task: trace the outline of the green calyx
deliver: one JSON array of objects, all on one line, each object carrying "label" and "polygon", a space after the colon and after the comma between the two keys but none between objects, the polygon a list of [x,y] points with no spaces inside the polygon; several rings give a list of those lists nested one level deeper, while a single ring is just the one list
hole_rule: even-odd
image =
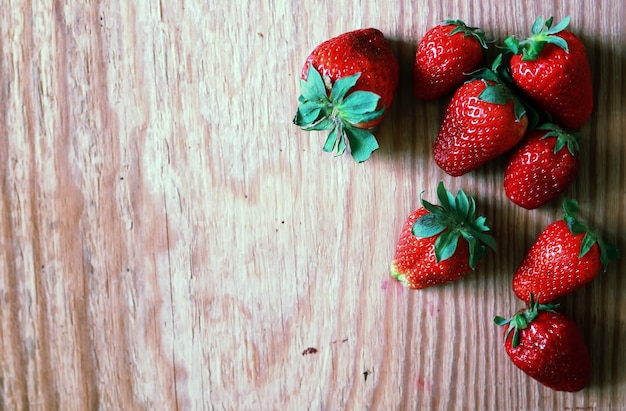
[{"label": "green calyx", "polygon": [[558,304],[539,304],[539,295],[536,301],[531,293],[528,308],[520,311],[510,318],[506,319],[500,316],[494,316],[494,323],[499,326],[504,326],[508,325],[507,331],[503,340],[507,341],[513,332],[512,347],[515,348],[520,344],[520,331],[527,328],[531,322],[535,320],[541,311],[555,312],[555,310],[558,306]]},{"label": "green calyx", "polygon": [[459,20],[451,19],[447,19],[440,24],[445,25],[454,25],[455,27],[447,36],[452,36],[458,33],[462,33],[464,38],[473,37],[477,39],[482,47],[486,49],[488,48],[487,43],[485,37],[485,32],[480,29],[481,28],[467,26],[463,21]]},{"label": "green calyx", "polygon": [[538,130],[547,131],[542,138],[552,137],[556,137],[557,139],[554,149],[554,153],[557,153],[566,147],[572,156],[576,156],[580,149],[579,141],[580,137],[580,132],[568,132],[556,124],[550,123],[546,123],[535,128]]},{"label": "green calyx", "polygon": [[559,23],[552,28],[553,16],[546,20],[539,16],[533,24],[531,31],[532,35],[525,40],[520,41],[513,35],[504,40],[504,48],[516,55],[523,54],[522,61],[532,61],[537,59],[546,44],[554,44],[560,47],[567,52],[569,51],[567,42],[556,34],[562,32],[568,25],[570,21],[570,16],[566,17]]},{"label": "green calyx", "polygon": [[471,73],[471,77],[469,81],[476,80],[481,80],[485,82],[486,88],[482,91],[478,97],[481,100],[490,103],[504,105],[512,101],[514,105],[514,112],[516,116],[516,120],[520,121],[523,116],[528,114],[529,110],[519,97],[518,97],[506,83],[503,78],[503,65],[502,63],[503,55],[499,54],[494,60],[491,68],[481,68]]},{"label": "green calyx", "polygon": [[581,246],[578,257],[579,259],[583,257],[590,251],[593,246],[597,243],[600,250],[600,259],[605,271],[610,260],[620,259],[620,254],[619,249],[615,246],[606,242],[594,232],[594,230],[577,218],[578,202],[572,199],[565,199],[563,203],[563,219],[566,223],[572,234],[576,235],[584,233],[584,237]]},{"label": "green calyx", "polygon": [[429,213],[417,219],[412,228],[412,234],[419,238],[426,238],[438,236],[434,246],[437,262],[443,261],[455,254],[459,239],[464,238],[469,243],[469,264],[471,268],[475,268],[476,264],[487,252],[487,246],[495,250],[496,248],[495,239],[487,233],[490,229],[485,223],[485,217],[474,218],[476,208],[474,199],[461,190],[455,196],[445,189],[442,181],[437,186],[437,194],[440,205],[435,205],[421,198],[422,205]]},{"label": "green calyx", "polygon": [[380,117],[384,112],[384,107],[376,110],[381,97],[372,92],[364,91],[350,91],[355,85],[361,73],[356,74],[338,79],[332,86],[329,94],[324,80],[319,72],[311,64],[308,69],[307,80],[300,80],[301,94],[298,100],[299,104],[293,123],[308,131],[330,130],[323,148],[325,152],[335,152],[336,156],[343,155],[348,145],[354,161],[361,162],[367,160],[373,152],[379,147],[375,137],[370,131],[355,126],[361,123],[367,123]]}]

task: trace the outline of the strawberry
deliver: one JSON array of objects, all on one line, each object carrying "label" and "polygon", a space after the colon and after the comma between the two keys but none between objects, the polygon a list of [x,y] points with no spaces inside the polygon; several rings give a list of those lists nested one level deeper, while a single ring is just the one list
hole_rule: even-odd
[{"label": "strawberry", "polygon": [[528,119],[525,108],[515,97],[510,89],[500,81],[494,71],[485,69],[481,74],[484,78],[477,78],[462,85],[454,94],[445,111],[444,118],[434,145],[434,158],[437,165],[451,176],[460,176],[477,168],[514,147],[523,137],[527,129]]},{"label": "strawberry", "polygon": [[470,27],[460,20],[446,20],[440,24],[428,30],[420,41],[416,52],[413,70],[413,93],[416,98],[423,100],[434,100],[450,93],[461,85],[467,78],[467,74],[476,71],[483,65],[484,57],[484,51],[487,47],[485,40],[485,33],[476,27]]},{"label": "strawberry", "polygon": [[575,179],[578,173],[579,163],[578,153],[579,149],[579,133],[569,133],[554,124],[544,124],[526,135],[522,141],[514,150],[508,160],[504,177],[504,187],[506,196],[514,203],[526,209],[535,209],[545,204],[558,196],[566,190]]},{"label": "strawberry", "polygon": [[552,17],[545,22],[540,16],[532,26],[532,35],[521,42],[512,35],[505,40],[505,47],[514,54],[510,60],[510,74],[514,82],[538,110],[547,112],[551,117],[552,121],[569,130],[577,130],[590,118],[593,107],[593,93],[591,73],[585,47],[580,39],[566,28],[570,20],[569,16],[552,28]]},{"label": "strawberry", "polygon": [[299,105],[293,122],[305,130],[329,130],[329,134],[322,150],[342,155],[348,146],[353,157],[358,163],[367,160],[373,151],[379,147],[376,139],[369,129],[379,124],[392,102],[399,80],[399,67],[397,59],[383,35],[378,29],[368,28],[345,33],[324,42],[317,46],[307,58],[301,72]]},{"label": "strawberry", "polygon": [[412,289],[420,289],[457,280],[472,271],[478,262],[487,252],[487,246],[495,250],[495,241],[492,236],[486,233],[489,229],[483,217],[475,218],[475,200],[460,189],[455,197],[446,190],[441,181],[436,189],[440,205],[435,205],[421,199],[422,206],[410,214],[403,226],[390,269],[391,275],[405,286]]},{"label": "strawberry", "polygon": [[530,307],[522,310],[509,319],[505,319],[499,316],[494,317],[494,322],[500,326],[509,325],[504,333],[504,343],[505,351],[515,365],[526,374],[544,385],[554,390],[561,391],[576,392],[581,390],[589,384],[591,373],[591,363],[590,356],[580,329],[573,320],[563,314],[556,312],[557,305],[548,305],[540,304],[530,295]]},{"label": "strawberry", "polygon": [[580,288],[594,279],[600,272],[604,270],[611,259],[619,258],[619,250],[614,246],[604,241],[588,226],[576,219],[578,205],[575,200],[566,199],[563,203],[564,218],[549,225],[542,231],[521,262],[514,275],[512,282],[513,291],[521,299],[528,302],[530,294],[542,296],[543,301],[550,302],[555,300]]}]

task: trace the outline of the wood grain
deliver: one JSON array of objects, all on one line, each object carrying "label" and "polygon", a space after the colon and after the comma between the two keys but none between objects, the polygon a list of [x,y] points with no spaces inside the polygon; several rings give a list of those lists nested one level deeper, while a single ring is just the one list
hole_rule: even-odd
[{"label": "wood grain", "polygon": [[[616,1],[414,1],[378,2],[257,0],[247,2],[95,1],[42,2],[17,0],[0,4],[0,165],[0,410],[208,410],[219,409],[336,410],[341,409],[626,410],[626,313],[624,259],[614,263],[596,281],[563,300],[563,307],[581,326],[594,363],[591,386],[576,394],[556,393],[527,378],[508,361],[492,316],[511,314],[521,306],[510,289],[511,274],[540,229],[560,216],[558,201],[531,213],[512,206],[501,191],[503,162],[499,159],[464,177],[449,178],[434,165],[430,149],[446,102],[422,103],[413,100],[409,86],[412,61],[419,36],[442,19],[453,17],[484,28],[498,42],[509,34],[525,35],[537,15],[572,16],[571,27],[587,45],[597,99],[592,119],[583,127],[581,172],[568,194],[578,199],[585,217],[609,240],[624,249],[626,189],[625,5]],[[298,75],[305,57],[319,42],[350,29],[377,26],[388,37],[401,63],[401,87],[385,121],[376,130],[381,148],[363,165],[322,153],[323,135],[303,132],[291,124],[298,93]],[[473,274],[453,284],[411,293],[389,278],[388,268],[401,223],[417,205],[420,193],[431,200],[440,179],[452,190],[462,188],[474,195],[500,243]]]}]

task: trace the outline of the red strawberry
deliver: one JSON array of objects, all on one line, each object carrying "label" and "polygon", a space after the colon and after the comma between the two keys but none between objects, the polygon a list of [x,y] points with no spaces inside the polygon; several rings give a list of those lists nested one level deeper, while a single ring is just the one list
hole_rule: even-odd
[{"label": "red strawberry", "polygon": [[545,302],[553,301],[580,288],[594,279],[599,273],[605,269],[609,260],[619,258],[619,250],[614,246],[605,242],[594,233],[591,228],[576,219],[578,203],[574,200],[565,200],[563,204],[564,218],[551,224],[546,227],[528,251],[515,273],[512,283],[513,290],[518,297],[528,303],[530,294],[540,295]]},{"label": "red strawberry", "polygon": [[500,326],[508,325],[504,335],[504,346],[508,355],[516,366],[529,376],[553,390],[573,392],[579,391],[589,384],[591,373],[591,360],[582,334],[575,322],[566,316],[555,311],[556,305],[546,305],[540,304],[531,297],[529,308],[522,310],[509,319],[496,316],[493,321]]},{"label": "red strawberry", "polygon": [[485,79],[476,79],[466,83],[456,91],[446,109],[443,121],[434,146],[434,158],[437,165],[449,175],[458,176],[465,174],[477,168],[514,147],[524,137],[528,124],[528,118],[522,105],[514,96],[508,87],[499,81],[493,71],[485,70]]},{"label": "red strawberry", "polygon": [[569,130],[577,130],[589,119],[593,108],[593,94],[591,73],[585,47],[581,40],[570,31],[565,30],[570,20],[569,16],[552,28],[552,17],[545,22],[541,16],[533,24],[531,37],[520,42],[512,35],[504,43],[513,54],[510,61],[510,73],[514,82],[524,93],[535,107],[548,113],[554,122]]},{"label": "red strawberry", "polygon": [[323,148],[327,152],[336,151],[337,155],[341,155],[348,145],[354,159],[359,162],[367,160],[373,151],[378,148],[377,140],[369,130],[378,124],[391,104],[399,81],[399,66],[396,58],[385,38],[379,30],[371,28],[345,33],[324,42],[317,46],[307,58],[301,73],[299,105],[293,122],[305,130],[331,130]]},{"label": "red strawberry", "polygon": [[578,156],[579,146],[578,141],[579,137],[577,133],[567,133],[561,128],[553,124],[545,124],[527,134],[520,144],[511,154],[505,171],[504,186],[506,196],[514,203],[526,209],[535,209],[545,204],[558,196],[566,190],[575,179],[578,173],[579,161]]},{"label": "red strawberry", "polygon": [[416,98],[424,100],[431,100],[439,98],[451,92],[457,88],[467,79],[466,75],[477,70],[483,65],[484,57],[484,51],[487,47],[483,33],[478,27],[468,27],[462,20],[447,20],[427,31],[417,47],[413,71],[413,92]]},{"label": "red strawberry", "polygon": [[478,260],[486,254],[486,245],[495,250],[495,241],[491,235],[485,233],[490,229],[486,226],[484,217],[475,218],[475,200],[459,189],[456,197],[446,190],[441,181],[436,189],[440,205],[434,205],[421,198],[422,207],[414,211],[404,223],[391,266],[391,275],[405,286],[414,289],[420,289],[457,280],[473,270]]}]

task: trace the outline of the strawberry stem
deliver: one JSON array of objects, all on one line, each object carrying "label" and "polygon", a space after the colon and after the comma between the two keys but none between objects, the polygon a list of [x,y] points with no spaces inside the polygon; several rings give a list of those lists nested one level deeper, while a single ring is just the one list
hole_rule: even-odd
[{"label": "strawberry stem", "polygon": [[580,149],[579,141],[580,139],[580,132],[568,132],[556,124],[550,123],[545,123],[535,129],[539,130],[546,131],[542,138],[552,137],[556,137],[557,139],[554,149],[554,153],[557,153],[566,146],[571,155],[576,156]]},{"label": "strawberry stem", "polygon": [[439,182],[437,189],[437,196],[440,204],[435,205],[421,198],[420,199],[423,206],[429,213],[422,216],[412,226],[412,234],[419,238],[426,238],[438,235],[434,245],[437,262],[443,261],[454,255],[459,241],[462,237],[469,245],[469,265],[473,270],[478,262],[487,253],[487,247],[496,250],[495,239],[487,233],[490,229],[485,223],[485,217],[475,218],[476,205],[474,199],[462,190],[458,191],[456,196],[445,189],[443,182]]},{"label": "strawberry stem", "polygon": [[488,48],[487,43],[485,37],[485,32],[478,27],[474,27],[468,26],[462,20],[454,19],[445,19],[440,25],[452,25],[457,26],[452,30],[451,30],[448,36],[452,36],[458,33],[462,33],[465,39],[466,38],[471,36],[477,39],[482,47],[486,49]]},{"label": "strawberry stem", "polygon": [[504,338],[505,342],[508,340],[513,332],[512,347],[515,348],[520,344],[520,331],[527,328],[537,317],[540,311],[556,312],[555,311],[559,304],[539,304],[539,294],[535,301],[534,296],[531,292],[529,302],[529,307],[521,310],[513,316],[507,319],[500,316],[494,316],[494,323],[499,326],[509,325]]},{"label": "strawberry stem", "polygon": [[523,54],[522,61],[532,61],[537,59],[546,44],[554,44],[562,48],[569,53],[567,41],[555,34],[562,32],[568,25],[570,21],[570,16],[566,17],[560,22],[556,26],[552,27],[553,17],[545,21],[541,15],[535,21],[531,29],[532,35],[523,41],[519,41],[514,35],[509,36],[504,42],[505,46],[503,48],[516,55]]},{"label": "strawberry stem", "polygon": [[329,134],[323,147],[324,152],[335,152],[336,157],[342,155],[348,146],[355,161],[360,162],[367,160],[373,152],[379,147],[375,136],[368,130],[358,127],[359,124],[366,123],[376,119],[383,115],[385,108],[377,109],[380,98],[377,94],[367,91],[352,91],[362,73],[355,74],[338,79],[332,86],[328,86],[317,69],[311,63],[307,72],[307,80],[300,79],[301,93],[298,108],[293,123],[306,131],[317,131],[328,130]]},{"label": "strawberry stem", "polygon": [[470,81],[478,79],[485,82],[486,87],[477,98],[488,103],[506,105],[509,101],[513,101],[516,120],[520,121],[523,116],[531,113],[533,110],[529,105],[525,104],[519,96],[515,94],[510,86],[511,82],[508,78],[502,64],[503,54],[501,53],[496,58],[492,64],[492,68],[482,68],[470,73],[471,77]]},{"label": "strawberry stem", "polygon": [[600,260],[605,271],[610,260],[620,259],[620,254],[619,249],[614,245],[606,242],[589,226],[577,218],[578,206],[578,202],[573,199],[565,199],[563,202],[563,219],[566,223],[572,234],[576,235],[584,233],[585,235],[582,242],[578,258],[584,257],[596,243],[600,249]]}]

